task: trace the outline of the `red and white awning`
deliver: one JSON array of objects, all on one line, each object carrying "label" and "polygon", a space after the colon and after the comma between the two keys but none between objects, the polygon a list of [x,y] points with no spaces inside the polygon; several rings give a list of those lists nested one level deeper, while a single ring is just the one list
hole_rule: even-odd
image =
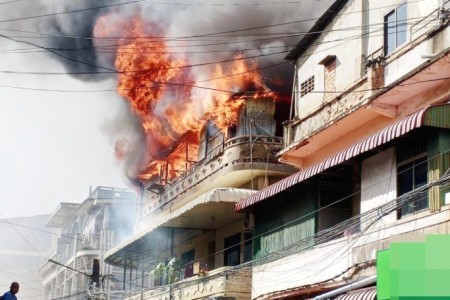
[{"label": "red and white awning", "polygon": [[[398,121],[376,133],[354,144],[348,148],[336,154],[321,162],[296,173],[268,187],[261,190],[257,193],[236,203],[235,210],[240,211],[261,201],[277,194],[331,167],[335,166],[356,156],[386,143],[424,125],[436,125],[429,122],[436,112],[430,109],[437,109],[445,114],[449,112],[450,104],[445,105],[433,106],[422,109]],[[424,122],[426,113],[430,111],[431,115],[428,121]],[[447,125],[450,116],[444,116],[443,122]]]}]

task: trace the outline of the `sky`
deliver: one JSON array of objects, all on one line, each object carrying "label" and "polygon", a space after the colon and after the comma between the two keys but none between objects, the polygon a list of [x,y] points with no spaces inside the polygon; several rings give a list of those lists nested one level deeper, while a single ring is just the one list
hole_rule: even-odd
[{"label": "sky", "polygon": [[[117,96],[115,92],[97,93],[69,93],[20,90],[0,86],[0,130],[1,138],[0,157],[1,161],[0,174],[0,207],[1,217],[30,216],[52,212],[60,202],[81,202],[88,197],[90,187],[100,186],[127,187],[123,172],[115,159],[113,143],[105,128],[125,106],[122,99]],[[47,89],[69,88],[76,90],[115,89],[113,80],[94,84],[84,82],[68,77],[0,74],[0,85],[5,85]],[[22,56],[0,54],[0,70],[21,70],[25,71],[49,69],[57,70],[63,68],[53,63],[45,54]]]},{"label": "sky", "polygon": [[[311,18],[312,14],[319,16],[321,7],[325,7],[332,0],[276,1],[263,0],[259,1],[246,0],[232,1],[178,0],[182,5],[153,4],[146,0],[135,1],[105,0],[92,1],[52,0],[14,0],[0,2],[0,218],[38,215],[52,212],[60,202],[81,202],[88,197],[89,189],[98,186],[131,187],[126,164],[115,157],[114,146],[116,141],[123,139],[137,147],[129,153],[142,156],[142,127],[137,126],[137,116],[130,109],[128,102],[115,91],[118,81],[117,76],[75,75],[67,74],[75,72],[96,72],[114,68],[114,54],[96,51],[79,51],[57,52],[47,49],[76,48],[102,45],[93,41],[95,24],[103,16],[102,23],[115,37],[124,34],[113,27],[137,15],[169,37],[182,37],[229,31],[228,37],[216,35],[182,41],[184,45],[225,41],[213,47],[172,48],[179,52],[173,55],[192,64],[228,59],[239,53],[249,56],[259,56],[257,65],[279,64],[290,49],[297,43],[301,36],[296,34],[288,38],[273,38],[261,41],[260,37],[268,34],[274,37],[283,33],[300,33],[308,29],[311,23],[288,23]],[[292,69],[288,62],[280,68],[273,68],[262,71],[262,76],[278,76],[277,80],[291,85]],[[189,69],[189,76],[196,80],[207,79],[211,66]],[[180,103],[173,101],[174,91],[163,96],[168,99],[161,107],[169,105],[180,107]],[[260,27],[257,38],[249,34],[255,31],[234,32],[235,30]],[[98,9],[89,9],[94,6],[110,5],[116,3],[128,4]],[[206,95],[206,90],[197,90],[191,94]],[[271,24],[285,23],[290,25],[266,27]],[[239,43],[226,42],[231,39],[239,39]],[[75,13],[64,13],[72,10],[82,10]]]}]

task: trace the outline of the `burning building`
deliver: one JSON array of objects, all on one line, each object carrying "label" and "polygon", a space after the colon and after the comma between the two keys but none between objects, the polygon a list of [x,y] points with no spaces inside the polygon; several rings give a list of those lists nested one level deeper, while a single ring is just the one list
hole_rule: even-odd
[{"label": "burning building", "polygon": [[[123,288],[129,297],[133,296],[133,286],[149,290],[144,298],[160,297],[168,293],[166,288],[168,284],[179,284],[170,293],[178,293],[179,297],[190,299],[194,294],[199,293],[204,297],[216,295],[246,299],[250,296],[249,272],[229,273],[234,267],[251,259],[252,255],[251,230],[253,225],[251,215],[235,214],[234,207],[236,202],[251,195],[256,191],[292,173],[294,169],[277,161],[274,155],[282,148],[281,124],[286,118],[289,102],[265,86],[260,75],[249,71],[253,68],[237,58],[230,69],[225,69],[220,65],[213,66],[211,77],[216,79],[211,89],[199,89],[196,83],[179,86],[176,78],[194,76],[179,68],[184,62],[174,62],[168,58],[164,68],[141,75],[121,75],[119,79],[119,91],[130,103],[131,107],[141,120],[146,139],[146,156],[136,175],[146,191],[142,199],[138,232],[133,237],[109,252],[105,261],[111,265],[123,267],[125,282]],[[205,277],[212,287],[207,291],[198,289],[197,281]],[[167,270],[161,273],[161,266],[169,267],[168,262],[178,261],[171,274]],[[130,60],[140,66],[123,65],[127,68],[142,70],[142,60]],[[116,61],[117,68],[121,70],[123,57],[119,55]],[[149,57],[143,60],[156,58],[159,67],[161,57]],[[165,75],[165,84],[161,84],[159,77]],[[147,84],[153,88],[148,92]]]},{"label": "burning building", "polygon": [[[155,299],[171,295],[177,299],[192,299],[198,297],[221,296],[247,300],[250,296],[250,271],[232,272],[237,266],[252,259],[252,216],[234,213],[234,206],[236,202],[253,194],[258,190],[292,173],[294,169],[277,161],[275,154],[282,148],[282,139],[279,135],[287,103],[277,100],[277,95],[262,84],[257,89],[236,94],[228,99],[229,105],[236,107],[235,114],[230,115],[233,120],[223,128],[211,119],[207,120],[199,130],[197,139],[180,142],[168,152],[166,160],[151,164],[143,173],[151,176],[140,175],[145,191],[142,201],[138,232],[131,238],[108,253],[105,262],[125,269],[124,276],[127,280],[123,287],[127,297],[134,297],[133,286],[147,291],[143,294],[144,299]],[[210,286],[207,290],[198,286],[199,279]],[[167,271],[173,260],[177,265],[171,272]],[[157,273],[158,267],[165,266],[166,271]],[[171,163],[171,158],[177,158],[177,164]]]},{"label": "burning building", "polygon": [[[282,122],[287,119],[291,97],[290,88],[280,90],[273,87],[288,86],[291,81],[287,73],[288,64],[281,65],[279,61],[295,36],[280,35],[280,28],[262,25],[285,23],[288,11],[296,20],[299,16],[296,4],[281,5],[279,10],[250,3],[238,8],[227,3],[215,19],[206,19],[205,9],[210,3],[194,7],[188,4],[172,15],[149,4],[148,7],[113,2],[108,8],[80,10],[76,17],[85,20],[80,14],[89,10],[90,17],[84,22],[72,22],[85,24],[92,38],[74,40],[81,45],[56,59],[64,59],[68,69],[82,72],[113,73],[117,78],[117,92],[128,104],[140,134],[137,142],[119,137],[115,145],[116,157],[123,162],[128,177],[142,189],[137,231],[132,237],[109,251],[105,258],[107,264],[123,268],[123,287],[117,294],[145,299],[227,297],[247,300],[250,296],[250,270],[236,272],[238,266],[252,259],[252,215],[235,213],[234,206],[236,202],[293,173],[296,168],[279,163],[274,155],[282,149]],[[52,26],[55,44],[65,45],[67,36],[78,35],[66,30],[72,26],[58,15],[57,26]],[[302,31],[304,24],[292,22],[288,30]],[[265,28],[264,32],[245,29],[259,26]],[[208,288],[200,288],[199,281],[206,282]],[[195,34],[207,27],[210,33]],[[254,38],[259,33],[264,33],[264,38]],[[136,290],[145,291],[137,297]],[[236,25],[242,32],[232,30]],[[195,17],[202,22],[194,22]]]}]

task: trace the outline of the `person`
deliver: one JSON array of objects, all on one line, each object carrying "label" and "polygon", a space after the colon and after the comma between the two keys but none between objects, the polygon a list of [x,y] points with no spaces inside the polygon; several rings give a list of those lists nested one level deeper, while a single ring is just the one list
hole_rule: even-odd
[{"label": "person", "polygon": [[10,287],[10,291],[7,292],[3,294],[2,300],[17,300],[16,294],[18,293],[19,289],[19,284],[16,282],[12,282]]}]

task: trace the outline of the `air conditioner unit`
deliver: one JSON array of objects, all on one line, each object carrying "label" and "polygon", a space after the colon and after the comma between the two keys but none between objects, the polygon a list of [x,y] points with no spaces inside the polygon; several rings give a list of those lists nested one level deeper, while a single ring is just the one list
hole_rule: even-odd
[{"label": "air conditioner unit", "polygon": [[245,213],[244,222],[244,230],[253,230],[254,228],[254,214],[249,212],[247,212]]}]

